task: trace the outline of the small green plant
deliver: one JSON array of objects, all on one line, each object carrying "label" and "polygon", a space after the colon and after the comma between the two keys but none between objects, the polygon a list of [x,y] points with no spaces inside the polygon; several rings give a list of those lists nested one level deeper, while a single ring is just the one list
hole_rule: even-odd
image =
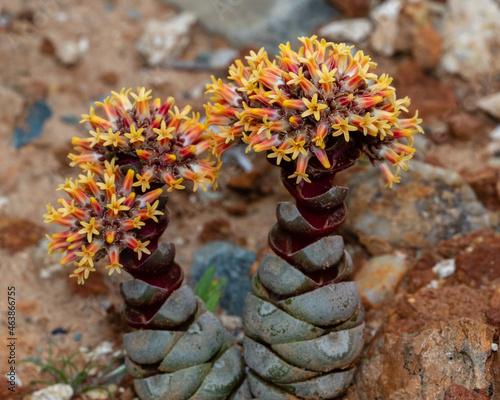
[{"label": "small green plant", "polygon": [[212,312],[214,311],[220,299],[223,295],[227,284],[227,279],[225,278],[214,277],[215,273],[215,267],[213,266],[206,271],[196,286],[195,290],[195,294],[203,300],[208,310]]},{"label": "small green plant", "polygon": [[101,389],[107,392],[111,400],[115,396],[109,391],[105,385],[114,377],[125,374],[125,367],[122,362],[124,356],[123,351],[118,352],[110,361],[108,364],[101,364],[96,362],[95,357],[91,357],[86,360],[84,356],[86,353],[79,351],[58,360],[53,360],[52,349],[49,348],[47,360],[43,361],[39,358],[27,358],[19,361],[23,363],[31,363],[40,367],[40,371],[48,373],[52,380],[36,380],[31,382],[31,384],[42,384],[46,385],[63,384],[71,385],[75,393],[84,393],[96,389]]}]

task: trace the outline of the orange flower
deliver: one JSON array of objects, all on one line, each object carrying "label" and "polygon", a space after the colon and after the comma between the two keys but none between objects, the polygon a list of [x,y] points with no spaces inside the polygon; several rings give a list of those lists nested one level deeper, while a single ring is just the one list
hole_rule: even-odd
[{"label": "orange flower", "polygon": [[[401,120],[400,114],[407,111],[410,102],[408,98],[396,99],[395,89],[390,86],[392,79],[385,74],[378,76],[373,72],[377,65],[361,51],[351,55],[352,47],[341,44],[329,43],[314,36],[310,38],[298,38],[302,45],[297,52],[292,50],[289,43],[280,46],[280,56],[271,61],[264,49],[246,56],[247,64],[238,59],[229,69],[229,78],[234,83],[225,83],[212,77],[212,83],[207,85],[207,90],[212,96],[206,106],[208,126],[219,125],[221,132],[213,136],[214,152],[218,157],[236,142],[241,141],[248,144],[247,150],[267,151],[270,158],[275,158],[278,165],[283,162],[295,164],[295,181],[308,180],[307,168],[310,159],[314,157],[327,169],[334,165],[334,149],[350,146],[356,147],[368,156],[373,163],[380,166],[391,185],[399,180],[398,173],[412,155],[412,136],[419,132],[423,133],[418,116]],[[397,170],[393,175],[385,159]],[[384,151],[389,147],[392,152]]]},{"label": "orange flower", "polygon": [[78,181],[69,180],[59,187],[71,197],[70,201],[61,198],[57,201],[63,208],[55,209],[51,204],[47,205],[48,212],[44,215],[46,223],[55,223],[67,227],[66,231],[48,236],[50,243],[48,247],[50,253],[57,250],[64,254],[61,264],[73,261],[77,268],[71,276],[77,278],[81,285],[94,269],[94,263],[107,254],[110,264],[107,268],[110,274],[116,271],[120,272],[119,253],[127,247],[138,253],[139,259],[142,253],[151,254],[147,246],[151,242],[138,240],[140,229],[146,224],[140,221],[152,219],[156,222],[163,212],[157,209],[160,203],[158,199],[162,192],[161,188],[148,192],[135,199],[136,195],[133,191],[135,171],[130,168],[123,178],[115,168],[115,159],[110,163],[106,161],[101,175],[90,172],[86,175],[81,175]]},{"label": "orange flower", "polygon": [[[140,185],[143,191],[148,189],[150,183],[160,183],[167,184],[170,190],[184,188],[179,181],[192,181],[194,190],[199,186],[206,191],[206,187],[196,180],[200,170],[204,173],[203,183],[214,183],[218,166],[209,159],[210,155],[202,155],[209,149],[212,142],[211,134],[207,133],[204,123],[199,122],[199,115],[194,113],[190,117],[191,107],[187,106],[180,110],[174,104],[174,100],[171,96],[163,103],[157,98],[150,105],[151,91],[141,87],[136,93],[123,89],[120,93],[112,92],[113,96],[95,104],[104,111],[105,117],[96,115],[96,110],[92,107],[89,115],[83,115],[82,122],[89,123],[92,129],[87,138],[74,138],[73,143],[76,154],[70,154],[71,166],[79,165],[85,172],[89,171],[96,172],[102,171],[103,160],[114,158],[131,164],[130,158],[140,159]],[[231,93],[221,93],[230,99]]]}]

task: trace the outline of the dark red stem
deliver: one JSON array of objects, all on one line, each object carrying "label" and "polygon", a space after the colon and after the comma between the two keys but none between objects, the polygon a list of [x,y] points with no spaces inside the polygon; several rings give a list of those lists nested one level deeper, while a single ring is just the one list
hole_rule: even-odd
[{"label": "dark red stem", "polygon": [[[302,181],[297,184],[294,179],[287,178],[292,174],[290,166],[286,165],[282,168],[281,179],[285,187],[295,199],[296,209],[301,216],[296,216],[291,208],[279,203],[277,212],[278,222],[269,233],[269,242],[270,246],[276,254],[304,272],[318,283],[325,284],[335,280],[338,274],[337,268],[328,268],[312,271],[306,270],[295,262],[300,251],[327,236],[334,235],[346,219],[346,209],[344,201],[348,189],[334,185],[335,176],[338,172],[351,166],[357,160],[358,152],[352,146],[346,147],[335,153],[338,158],[332,160],[333,167],[327,170],[317,165],[310,165],[308,172],[311,182]],[[283,216],[284,207],[289,212]],[[301,219],[301,223],[296,222]]]},{"label": "dark red stem", "polygon": [[151,255],[143,254],[140,260],[135,252],[130,249],[126,249],[120,253],[120,259],[126,272],[128,272],[142,289],[146,288],[144,298],[140,301],[130,299],[125,296],[122,287],[122,296],[124,300],[124,305],[122,311],[126,321],[130,326],[140,329],[159,329],[153,321],[154,317],[172,293],[182,285],[184,278],[183,272],[179,265],[175,263],[175,246],[171,243],[158,244],[158,240],[168,226],[170,219],[170,214],[165,201],[164,214],[157,222],[147,221],[146,225],[138,232],[140,240],[150,240],[148,247]]}]

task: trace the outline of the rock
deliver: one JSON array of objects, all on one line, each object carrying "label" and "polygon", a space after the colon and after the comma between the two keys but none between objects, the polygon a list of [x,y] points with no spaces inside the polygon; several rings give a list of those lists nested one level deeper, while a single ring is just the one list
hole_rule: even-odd
[{"label": "rock", "polygon": [[497,49],[500,45],[500,5],[495,0],[479,0],[472,2],[468,0],[448,0],[446,9],[443,19],[443,35],[444,41],[443,45],[444,51],[440,64],[444,71],[453,74],[457,74],[467,80],[474,81],[486,75],[493,79],[500,71],[500,61]]},{"label": "rock", "polygon": [[349,1],[341,0],[329,0],[332,5],[341,11],[346,17],[350,18],[365,17],[368,13],[373,2],[372,0],[353,0]]},{"label": "rock", "polygon": [[455,384],[453,384],[447,388],[444,395],[444,400],[488,400],[490,397],[484,389],[479,392],[471,391],[463,386]]},{"label": "rock", "polygon": [[210,241],[218,240],[222,241],[226,240],[230,240],[234,235],[231,230],[230,224],[228,220],[223,218],[215,218],[205,223],[198,237],[202,243],[206,243]]},{"label": "rock", "polygon": [[31,315],[35,314],[38,308],[38,302],[34,301],[22,300],[17,305],[17,310],[20,314],[27,315]]},{"label": "rock", "polygon": [[48,105],[43,99],[35,102],[31,108],[27,112],[26,119],[24,124],[16,127],[13,133],[13,146],[17,149],[27,144],[42,135],[45,122],[52,116],[52,111]]},{"label": "rock", "polygon": [[500,125],[497,125],[490,133],[490,138],[495,141],[499,141],[500,139]]},{"label": "rock", "polygon": [[402,2],[399,0],[389,0],[373,8],[371,12],[371,17],[375,25],[374,31],[371,37],[371,44],[374,50],[385,56],[392,56],[395,51],[399,33],[399,18],[402,7]]},{"label": "rock", "polygon": [[[491,140],[487,147],[488,153],[491,156],[488,160],[488,166],[495,168],[500,169],[500,124],[490,132],[490,136]],[[498,191],[500,197],[500,184],[497,185]]]},{"label": "rock", "polygon": [[446,258],[455,258],[463,252],[469,247],[471,243],[482,241],[484,237],[493,234],[493,231],[486,229],[482,230],[474,231],[466,235],[455,236],[450,239],[441,241],[438,245],[437,252],[441,257]]},{"label": "rock", "polygon": [[31,400],[70,400],[74,393],[72,388],[70,385],[62,384],[55,384],[53,385],[35,392],[31,395]]},{"label": "rock", "polygon": [[419,65],[414,61],[408,59],[399,64],[395,78],[395,85],[399,97],[407,96],[411,98],[411,110],[419,110],[419,117],[423,118],[426,125],[429,118],[433,117],[439,121],[446,120],[447,116],[456,111],[458,105],[454,88],[432,77],[425,75]]},{"label": "rock", "polygon": [[455,264],[455,260],[453,259],[445,259],[438,262],[433,268],[432,266],[432,271],[437,275],[438,279],[443,279],[448,277],[454,274],[456,269]]},{"label": "rock", "polygon": [[5,128],[5,131],[10,133],[14,124],[17,120],[22,114],[24,109],[25,103],[22,95],[18,92],[4,86],[0,86],[0,117],[2,121],[2,126],[0,130],[1,133]]},{"label": "rock", "polygon": [[222,201],[222,205],[225,211],[229,214],[235,216],[243,216],[247,214],[248,210],[248,205],[246,201],[226,200]]},{"label": "rock", "polygon": [[42,43],[40,47],[40,52],[41,50],[42,54],[49,55],[54,55],[55,53],[55,48],[51,40],[47,38],[43,38],[42,41]]},{"label": "rock", "polygon": [[252,171],[246,172],[242,172],[238,175],[230,178],[227,184],[229,188],[244,192],[255,191],[259,188],[257,183],[261,175],[260,171],[253,169]]},{"label": "rock", "polygon": [[449,132],[448,125],[446,122],[434,116],[431,116],[426,119],[425,124],[425,131],[433,142],[437,144],[441,144],[450,142],[451,136]]},{"label": "rock", "polygon": [[403,399],[407,400],[442,399],[447,388],[454,383],[472,389],[487,389],[492,381],[491,367],[492,363],[492,350],[491,346],[494,341],[494,329],[486,324],[466,318],[462,318],[452,321],[426,324],[415,334],[402,333],[384,333],[376,337],[367,350],[371,357],[362,358],[357,375],[355,389],[359,398],[368,399]]},{"label": "rock", "polygon": [[[2,400],[19,400],[17,399],[21,398],[24,400],[31,400],[29,399],[30,395],[26,396],[26,392],[27,388],[25,387],[19,387],[19,386],[15,388],[15,392],[14,392],[8,389],[11,388],[10,383],[11,382],[6,379],[2,379],[1,381],[0,379],[0,391],[3,395]],[[24,395],[24,397],[20,397]]]},{"label": "rock", "polygon": [[308,36],[316,27],[329,21],[338,16],[338,12],[330,5],[323,1],[311,0],[290,0],[285,3],[281,0],[255,0],[251,2],[240,0],[218,0],[202,2],[195,0],[160,0],[164,3],[193,13],[204,27],[211,31],[222,35],[231,42],[232,46],[239,47],[257,44],[265,47],[269,53],[277,53],[279,43],[294,42],[298,36]]},{"label": "rock", "polygon": [[321,27],[318,33],[320,37],[323,37],[327,40],[337,42],[359,43],[365,41],[372,30],[372,22],[366,18],[355,18],[351,19],[340,20],[331,22]]},{"label": "rock", "polygon": [[[73,125],[78,126],[81,119],[81,118],[75,115],[63,115],[59,118],[61,122],[62,122],[69,125]],[[68,150],[65,146],[65,148],[61,149],[60,147],[57,151],[61,151],[64,149],[64,154],[61,154],[57,153],[56,156],[58,158],[60,162],[63,161],[63,157],[64,155],[67,160],[67,155]],[[64,164],[66,161],[64,158]]]},{"label": "rock", "polygon": [[482,110],[486,112],[495,118],[500,120],[500,92],[498,92],[493,94],[483,97],[477,101],[477,106]]},{"label": "rock", "polygon": [[402,247],[421,248],[430,244],[435,244],[456,234],[462,234],[490,226],[490,219],[487,211],[477,199],[471,188],[456,172],[415,161],[411,161],[407,173],[403,173],[402,182],[392,190],[386,188],[378,170],[370,167],[368,171],[352,175],[349,179],[347,185],[350,189],[350,194],[347,198],[348,217],[344,226],[346,230],[359,236],[378,236],[394,247]]},{"label": "rock", "polygon": [[115,390],[114,391],[109,388],[106,388],[109,390],[105,390],[100,388],[90,390],[85,393],[89,400],[108,400],[109,398],[109,392],[113,393],[117,390],[115,385],[111,385],[109,386],[113,386]]},{"label": "rock", "polygon": [[500,327],[500,307],[492,307],[486,311],[486,315],[488,322],[489,323],[494,326],[499,327]]},{"label": "rock", "polygon": [[28,99],[28,104],[32,105],[35,101],[47,99],[49,92],[49,86],[45,80],[39,79],[28,79],[23,81],[19,87],[19,93],[26,99]]},{"label": "rock", "polygon": [[238,58],[239,52],[238,50],[231,48],[222,48],[220,49],[214,50],[207,54],[207,60],[208,68],[222,70],[227,70],[228,67],[234,60]]},{"label": "rock", "polygon": [[227,280],[227,288],[220,303],[221,307],[225,309],[229,315],[233,315],[242,316],[242,312],[245,300],[247,294],[251,292],[251,283],[249,275],[249,271],[256,258],[255,253],[251,252],[227,242],[219,241],[214,241],[196,250],[190,270],[190,281],[194,283],[200,280],[207,269],[214,265],[216,269],[215,276],[220,277],[225,277]]},{"label": "rock", "polygon": [[426,286],[435,278],[435,274],[432,269],[436,262],[436,258],[433,253],[427,250],[422,252],[420,256],[415,262],[408,273],[404,278],[405,282],[405,289],[407,293],[415,293],[421,288]]},{"label": "rock", "polygon": [[[362,355],[355,382],[346,398],[350,400],[375,399],[436,400],[446,398],[445,392],[453,383],[466,388],[459,392],[465,396],[470,391],[482,394],[486,392],[496,394],[499,369],[498,362],[498,341],[497,332],[500,322],[500,279],[481,269],[477,274],[487,274],[488,285],[475,286],[455,280],[458,270],[454,275],[443,279],[443,284],[436,289],[425,289],[425,281],[421,281],[419,286],[414,284],[414,272],[423,273],[428,272],[433,276],[432,268],[444,253],[449,258],[458,258],[462,255],[474,252],[471,248],[485,242],[492,244],[499,239],[493,231],[482,230],[441,242],[438,247],[424,250],[405,278],[393,300],[367,312],[366,322],[372,334]],[[431,278],[422,275],[422,280]],[[471,271],[476,264],[470,264]]]},{"label": "rock", "polygon": [[396,252],[391,255],[384,255],[371,258],[361,269],[358,273],[355,278],[358,290],[365,306],[370,307],[389,300],[394,297],[398,284],[407,271],[406,255],[400,252]]},{"label": "rock", "polygon": [[412,54],[417,64],[424,70],[430,70],[436,67],[441,59],[443,38],[441,36],[432,26],[425,26],[423,27],[417,27],[417,28],[413,35]]},{"label": "rock", "polygon": [[490,295],[489,290],[499,289],[497,284],[485,289],[476,289],[463,284],[457,284],[452,280],[448,280],[446,285],[436,288],[424,288],[411,295],[399,291],[396,305],[392,308],[390,313],[392,317],[388,318],[381,331],[397,334],[414,334],[422,331],[425,327],[434,323],[455,321],[461,318],[465,318],[488,325],[487,313],[489,309],[488,303]]},{"label": "rock", "polygon": [[62,40],[52,41],[55,48],[55,55],[58,60],[64,65],[69,67],[77,64],[89,49],[89,42],[87,38],[82,35],[80,38],[72,40]]},{"label": "rock", "polygon": [[477,118],[469,114],[463,112],[459,112],[454,114],[447,119],[448,124],[451,132],[454,137],[460,140],[468,141],[477,138],[482,132],[483,123]]},{"label": "rock", "polygon": [[143,56],[148,66],[157,66],[173,60],[180,55],[189,43],[189,31],[191,27],[195,22],[196,18],[192,13],[184,12],[166,21],[152,20],[148,21],[144,33],[137,43],[136,48],[139,53]]},{"label": "rock", "polygon": [[[224,164],[229,165],[234,164],[238,166],[245,172],[252,172],[255,168],[254,163],[250,156],[245,153],[245,149],[240,145],[235,145],[227,150],[222,156],[222,160]],[[220,132],[220,129],[218,127],[214,127],[215,133]]]},{"label": "rock", "polygon": [[467,170],[462,171],[462,175],[468,184],[472,187],[478,198],[487,209],[492,210],[496,210],[500,209],[500,193],[498,189],[498,184],[500,176],[499,169],[489,167],[475,172]]},{"label": "rock", "polygon": [[498,260],[500,260],[500,233],[489,232],[469,242],[466,250],[456,257],[456,281],[475,287],[487,286],[489,282],[500,278],[500,268],[498,268]]},{"label": "rock", "polygon": [[394,249],[388,242],[381,238],[376,236],[370,236],[368,235],[360,237],[360,242],[372,256],[376,256],[391,253]]},{"label": "rock", "polygon": [[127,16],[133,19],[138,20],[142,19],[143,15],[141,11],[137,9],[133,8],[127,8],[126,10]]},{"label": "rock", "polygon": [[11,252],[17,252],[34,245],[40,241],[45,231],[42,227],[26,219],[14,217],[2,217],[0,220],[0,247],[8,250]]},{"label": "rock", "polygon": [[240,331],[243,327],[243,325],[242,318],[232,315],[227,315],[226,313],[222,313],[218,318],[219,318],[223,326],[229,331],[234,333],[235,332]]},{"label": "rock", "polygon": [[99,79],[104,83],[112,86],[117,84],[118,80],[118,75],[113,71],[106,71],[108,72],[103,72],[103,73],[99,75]]}]

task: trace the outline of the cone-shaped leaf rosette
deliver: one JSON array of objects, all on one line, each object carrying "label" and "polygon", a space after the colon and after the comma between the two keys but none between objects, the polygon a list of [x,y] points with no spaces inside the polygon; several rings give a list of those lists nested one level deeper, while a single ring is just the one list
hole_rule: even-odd
[{"label": "cone-shaped leaf rosette", "polygon": [[[171,243],[162,243],[155,247],[147,257],[138,258],[135,252],[126,249],[120,254],[124,270],[131,274],[133,279],[122,282],[120,288],[123,299],[122,313],[127,323],[138,330],[124,335],[124,346],[127,353],[126,364],[127,371],[135,378],[134,382],[137,392],[142,400],[153,399],[203,399],[224,400],[239,389],[244,371],[244,366],[240,352],[235,346],[233,337],[223,328],[219,320],[207,310],[203,302],[195,296],[190,288],[182,285],[184,276],[181,268],[175,261],[175,246]],[[158,220],[159,226],[151,230],[151,235],[164,230],[168,222],[168,217]],[[163,215],[168,216],[168,210],[165,206]]]},{"label": "cone-shaped leaf rosette", "polygon": [[296,199],[296,204],[288,202],[279,203],[277,207],[277,223],[269,233],[269,243],[276,255],[265,255],[253,279],[254,294],[247,296],[244,311],[244,325],[246,337],[244,343],[244,356],[250,371],[247,381],[252,394],[260,399],[331,399],[343,393],[350,384],[354,375],[354,365],[363,345],[364,336],[363,309],[355,284],[349,281],[353,268],[351,259],[344,247],[343,237],[334,234],[346,218],[344,201],[348,189],[332,185],[334,169],[315,175],[311,183],[289,180],[287,171],[283,171],[282,178],[285,186]]},{"label": "cone-shaped leaf rosette", "polygon": [[132,258],[130,253],[126,258],[125,269],[135,278],[121,283],[121,293],[124,300],[122,312],[128,324],[140,330],[124,335],[124,346],[127,353],[126,366],[128,371],[135,379],[136,390],[142,400],[153,399],[206,399],[223,400],[237,390],[243,374],[244,365],[239,350],[235,347],[233,338],[222,326],[218,319],[207,310],[203,302],[195,296],[189,287],[181,285],[184,277],[181,268],[174,262],[175,248],[172,243],[162,244],[143,262],[138,262]]}]

